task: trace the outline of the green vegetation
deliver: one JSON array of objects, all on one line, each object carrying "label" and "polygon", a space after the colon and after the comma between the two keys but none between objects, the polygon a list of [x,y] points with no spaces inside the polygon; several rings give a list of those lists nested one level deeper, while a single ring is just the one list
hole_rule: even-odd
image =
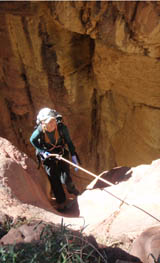
[{"label": "green vegetation", "polygon": [[41,233],[39,242],[26,243],[7,245],[0,246],[0,263],[90,263],[90,262],[94,263],[98,263],[107,262],[107,256],[101,252],[92,244],[88,241],[87,237],[85,237],[80,233],[75,232],[71,231],[68,227],[63,225],[63,220],[61,226],[57,227],[53,227],[53,226],[49,224],[44,227]]}]

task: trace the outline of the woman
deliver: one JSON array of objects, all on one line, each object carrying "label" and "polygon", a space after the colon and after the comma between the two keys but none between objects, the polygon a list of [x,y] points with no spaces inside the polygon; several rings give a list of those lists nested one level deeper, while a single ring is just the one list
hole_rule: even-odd
[{"label": "woman", "polygon": [[[65,202],[66,198],[62,183],[66,184],[68,192],[75,195],[79,195],[79,191],[75,187],[72,181],[70,174],[70,169],[69,164],[61,160],[58,160],[54,157],[49,156],[50,153],[61,154],[64,158],[69,159],[69,152],[72,157],[72,162],[78,165],[77,156],[75,151],[75,147],[73,144],[68,131],[67,126],[60,122],[57,124],[56,118],[53,116],[49,116],[49,111],[46,110],[49,108],[45,108],[40,111],[39,116],[40,123],[36,129],[32,134],[30,138],[31,143],[39,154],[43,163],[44,168],[47,174],[50,181],[53,193],[56,199],[58,205],[57,210],[61,212],[65,209]],[[66,149],[65,145],[67,145],[69,150]],[[43,114],[46,112],[48,114]]]}]

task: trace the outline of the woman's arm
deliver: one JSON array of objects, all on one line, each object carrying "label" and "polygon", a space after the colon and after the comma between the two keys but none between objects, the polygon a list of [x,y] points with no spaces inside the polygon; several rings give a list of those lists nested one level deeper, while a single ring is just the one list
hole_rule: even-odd
[{"label": "woman's arm", "polygon": [[32,134],[30,138],[30,141],[34,148],[39,152],[43,151],[44,149],[42,145],[41,138],[41,133],[38,129],[38,127]]}]

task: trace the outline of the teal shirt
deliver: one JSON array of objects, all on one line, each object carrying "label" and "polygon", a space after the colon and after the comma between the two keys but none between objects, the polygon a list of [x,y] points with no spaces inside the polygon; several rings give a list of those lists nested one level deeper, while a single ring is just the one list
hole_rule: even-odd
[{"label": "teal shirt", "polygon": [[[50,147],[51,149],[54,143],[55,145],[55,139],[54,132],[46,132],[47,135],[49,139],[50,143],[46,143],[42,138],[44,138],[43,132],[41,127],[38,127],[32,134],[30,138],[30,141],[33,146],[38,152],[45,151],[49,151]],[[62,137],[61,135],[60,137],[60,131],[59,133],[59,137],[58,141],[56,145],[66,144],[67,145],[71,155],[75,155],[75,147],[70,137],[68,129],[66,125],[62,124],[61,123],[61,127],[57,130],[60,130],[61,128],[61,132],[63,136],[63,140]]]}]

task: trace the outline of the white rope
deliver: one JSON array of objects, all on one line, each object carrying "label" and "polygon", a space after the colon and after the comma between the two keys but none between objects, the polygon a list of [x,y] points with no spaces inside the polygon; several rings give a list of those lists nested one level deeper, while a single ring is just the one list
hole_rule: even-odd
[{"label": "white rope", "polygon": [[79,169],[79,170],[83,170],[82,171],[89,174],[97,179],[102,181],[110,185],[111,186],[115,185],[110,182],[102,178],[99,177],[104,173],[102,173],[98,176],[95,174],[85,169],[78,165],[77,165],[70,161],[64,158],[60,155],[56,154],[50,154],[49,157],[52,156],[60,160],[62,160]]},{"label": "white rope", "polygon": [[[64,158],[60,155],[56,154],[50,154],[48,157],[52,156],[58,159],[59,160],[64,160],[62,161],[66,162],[71,165],[94,177],[98,180],[100,180],[107,184],[109,184],[111,186],[115,186],[115,184],[111,183],[108,181],[100,177],[101,176],[106,172],[103,172],[99,175],[98,176],[95,174],[85,169],[78,165],[77,165],[70,161]],[[129,206],[132,206],[148,215],[153,218],[157,221],[160,222],[160,220],[145,210],[136,205],[132,203],[127,202],[118,197],[107,190],[105,190],[107,193],[111,195],[115,198],[119,200],[123,203]]]}]

